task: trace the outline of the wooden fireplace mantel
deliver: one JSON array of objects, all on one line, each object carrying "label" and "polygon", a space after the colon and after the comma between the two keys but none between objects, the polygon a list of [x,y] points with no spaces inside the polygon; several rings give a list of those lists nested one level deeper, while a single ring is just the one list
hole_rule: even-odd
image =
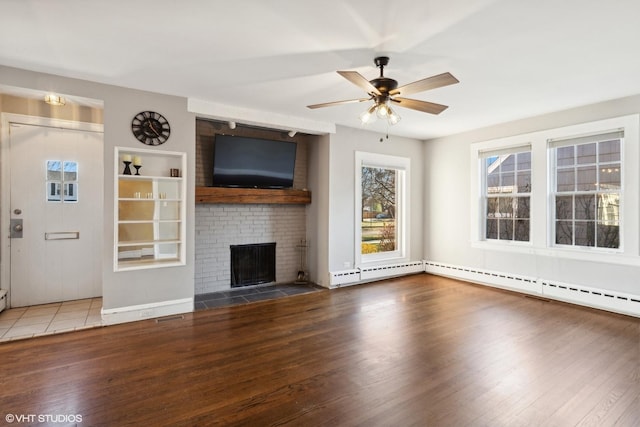
[{"label": "wooden fireplace mantel", "polygon": [[311,203],[311,192],[307,190],[287,189],[267,189],[245,188],[207,187],[197,186],[195,192],[196,200],[196,204],[216,203],[219,204],[307,204]]}]

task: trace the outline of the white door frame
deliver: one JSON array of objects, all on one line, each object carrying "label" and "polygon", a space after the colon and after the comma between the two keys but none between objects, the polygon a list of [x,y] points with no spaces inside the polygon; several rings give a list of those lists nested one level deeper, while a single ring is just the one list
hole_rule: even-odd
[{"label": "white door frame", "polygon": [[[10,226],[10,196],[11,192],[10,177],[10,136],[9,131],[11,122],[21,124],[104,133],[104,124],[73,121],[45,117],[8,113],[0,113],[0,209],[0,263],[0,288],[8,291],[11,297],[10,289],[11,243],[8,237]],[[104,229],[103,224],[99,224],[100,228]]]}]

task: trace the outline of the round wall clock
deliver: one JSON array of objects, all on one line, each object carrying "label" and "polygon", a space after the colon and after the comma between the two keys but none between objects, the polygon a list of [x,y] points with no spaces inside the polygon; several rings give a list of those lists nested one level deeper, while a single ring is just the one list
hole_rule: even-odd
[{"label": "round wall clock", "polygon": [[149,111],[145,111],[137,114],[132,121],[131,127],[133,135],[143,144],[155,146],[162,144],[167,141],[170,135],[170,126],[166,118],[157,112]]}]

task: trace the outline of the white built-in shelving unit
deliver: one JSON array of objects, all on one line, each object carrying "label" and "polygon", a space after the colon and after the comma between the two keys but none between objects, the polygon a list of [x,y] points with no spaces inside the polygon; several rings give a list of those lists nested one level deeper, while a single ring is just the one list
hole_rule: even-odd
[{"label": "white built-in shelving unit", "polygon": [[[186,178],[186,153],[119,147],[115,147],[115,182],[114,271],[120,271],[185,265]],[[130,174],[125,173],[124,160],[131,161]],[[141,166],[136,176],[136,162]],[[171,176],[172,168],[175,176]]]}]

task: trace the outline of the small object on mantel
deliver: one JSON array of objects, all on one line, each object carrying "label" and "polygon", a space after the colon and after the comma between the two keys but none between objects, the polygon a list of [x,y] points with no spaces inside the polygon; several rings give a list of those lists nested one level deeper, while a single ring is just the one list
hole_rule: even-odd
[{"label": "small object on mantel", "polygon": [[292,189],[267,189],[245,188],[213,187],[196,187],[196,203],[238,204],[311,204],[311,191]]}]

